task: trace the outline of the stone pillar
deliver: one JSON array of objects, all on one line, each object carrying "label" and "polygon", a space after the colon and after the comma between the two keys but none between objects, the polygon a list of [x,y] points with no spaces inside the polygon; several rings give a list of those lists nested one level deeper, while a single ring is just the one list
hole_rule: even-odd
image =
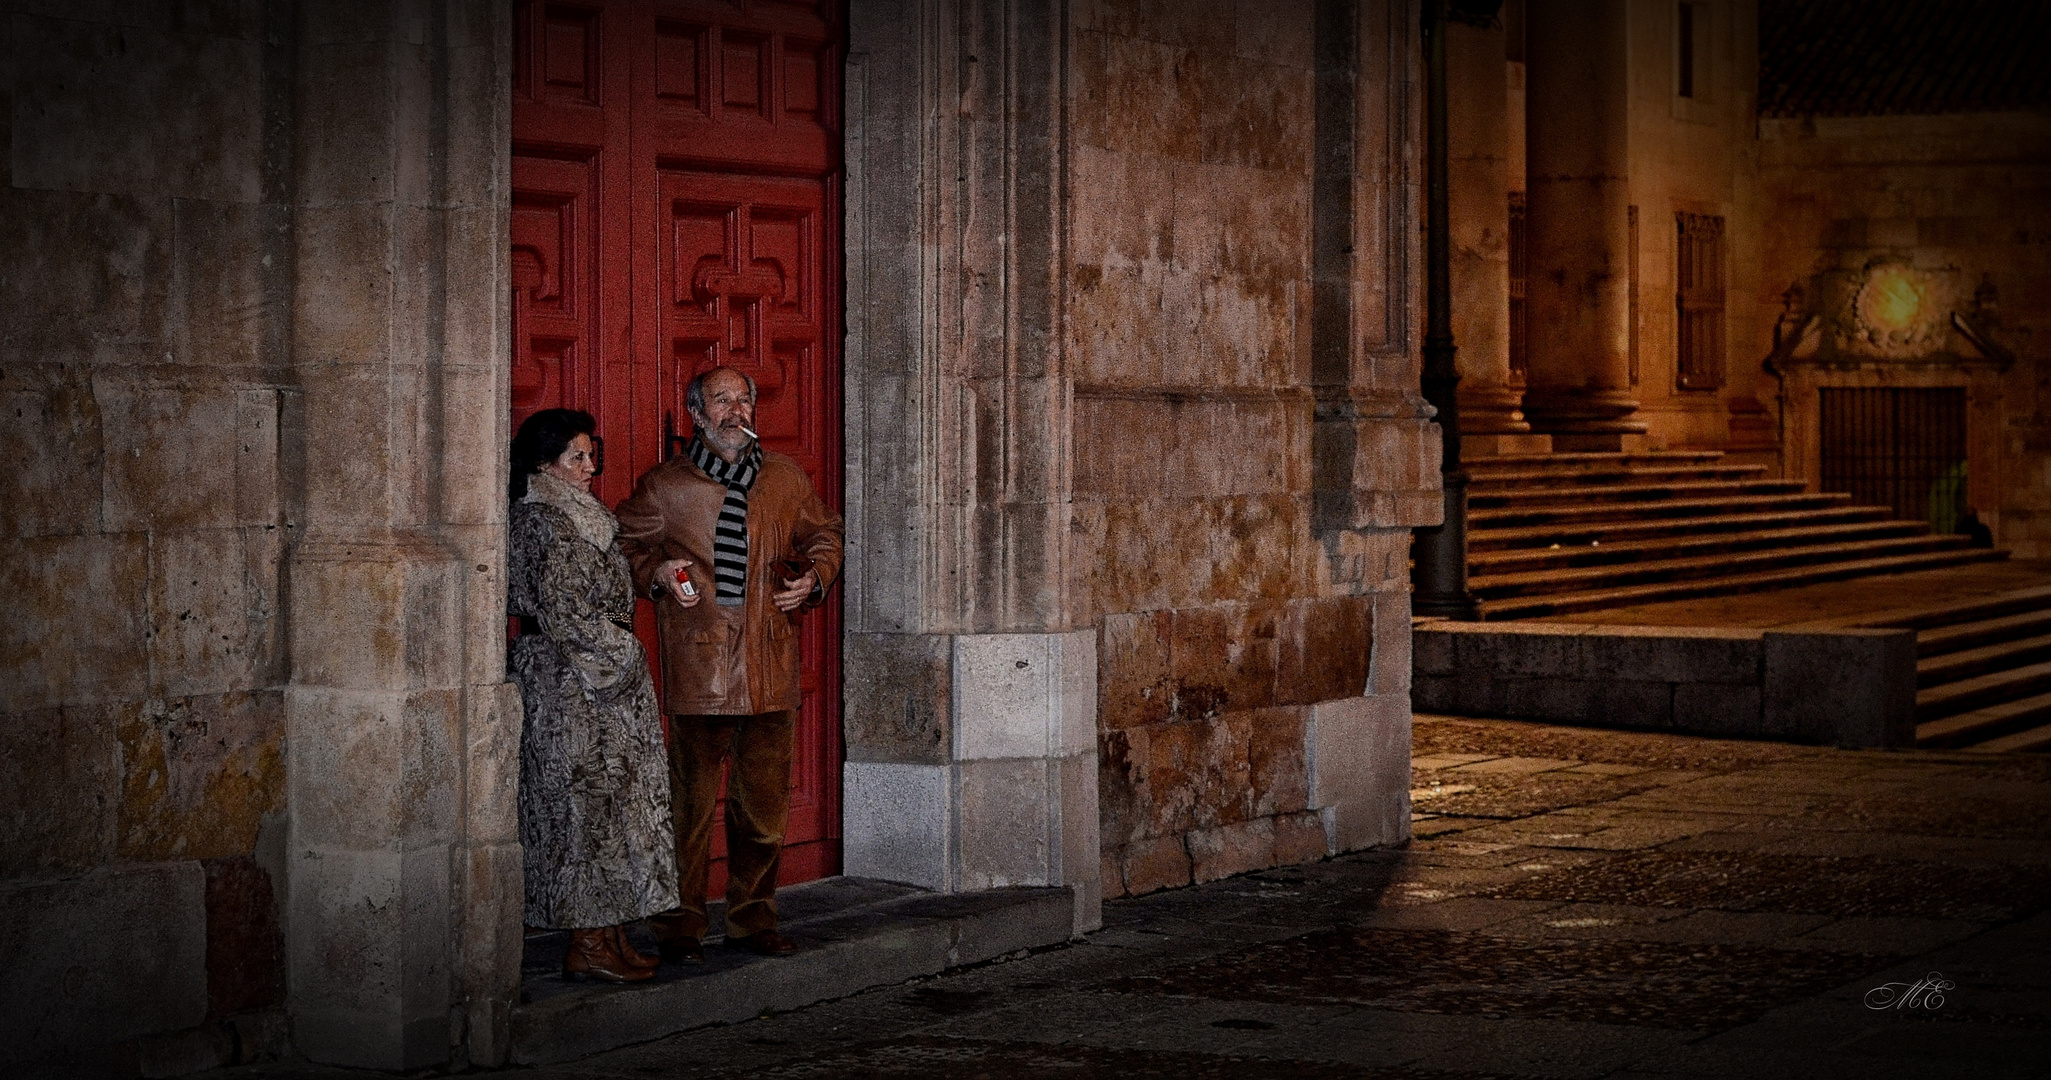
[{"label": "stone pillar", "polygon": [[1521,409],[1522,391],[1511,385],[1509,342],[1509,253],[1510,129],[1506,78],[1506,34],[1499,19],[1477,25],[1450,20],[1447,26],[1449,221],[1451,232],[1452,315],[1459,373],[1458,412],[1464,453],[1483,456],[1508,452],[1543,452],[1548,440],[1533,437]]},{"label": "stone pillar", "polygon": [[1529,0],[1527,7],[1527,133],[1529,271],[1527,291],[1528,383],[1523,409],[1534,430],[1552,435],[1555,450],[1619,450],[1647,428],[1631,418],[1639,406],[1630,387],[1628,365],[1628,3],[1624,0]]},{"label": "stone pillar", "polygon": [[507,253],[510,15],[492,0],[320,0],[299,5],[293,193],[292,389],[281,428],[287,469],[304,503],[303,530],[289,557],[287,729],[287,1001],[297,1048],[315,1061],[396,1071],[504,1060],[521,951],[521,881],[514,808],[520,707],[504,673],[504,537],[509,337]]},{"label": "stone pillar", "polygon": [[849,573],[845,580],[844,871],[953,892],[1024,884],[1073,887],[1077,933],[1100,925],[1094,628],[1074,621],[1064,601],[1063,546],[1068,527],[1069,379],[1060,352],[1064,24],[1059,0],[1012,4],[901,0],[853,5],[846,91],[848,306],[845,375]]}]

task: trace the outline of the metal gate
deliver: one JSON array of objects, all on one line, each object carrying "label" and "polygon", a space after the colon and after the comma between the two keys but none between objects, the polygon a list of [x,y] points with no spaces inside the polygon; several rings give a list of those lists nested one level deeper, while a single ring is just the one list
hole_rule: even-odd
[{"label": "metal gate", "polygon": [[1822,489],[1849,493],[1862,504],[1891,506],[1900,518],[1927,520],[1936,532],[1958,532],[1966,512],[1965,390],[1961,388],[1824,388],[1820,390]]}]

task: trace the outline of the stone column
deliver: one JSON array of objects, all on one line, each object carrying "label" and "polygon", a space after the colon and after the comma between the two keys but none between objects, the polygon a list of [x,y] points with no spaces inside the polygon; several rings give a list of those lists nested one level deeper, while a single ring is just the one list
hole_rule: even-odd
[{"label": "stone column", "polygon": [[1459,373],[1458,406],[1463,452],[1472,455],[1544,451],[1547,440],[1534,437],[1521,409],[1522,391],[1511,385],[1509,343],[1509,245],[1510,131],[1506,69],[1506,34],[1499,19],[1477,25],[1450,20],[1447,26],[1449,220],[1451,232],[1452,315]]},{"label": "stone column", "polygon": [[493,0],[317,0],[298,7],[293,176],[292,390],[281,426],[285,469],[303,499],[303,530],[289,557],[287,728],[287,994],[295,1043],[315,1061],[395,1071],[504,1060],[521,950],[521,870],[514,811],[520,706],[504,672],[504,540],[509,336],[507,251],[510,15]]},{"label": "stone column", "polygon": [[1638,409],[1628,374],[1628,0],[1529,0],[1527,11],[1527,221],[1530,248],[1527,294],[1528,383],[1523,409],[1534,430],[1552,435],[1555,451],[1616,451],[1647,429],[1631,417]]},{"label": "stone column", "polygon": [[1096,726],[1096,631],[1065,605],[1063,559],[1068,524],[1069,382],[1060,352],[1064,19],[1059,0],[1011,4],[900,0],[853,5],[847,73],[847,523],[844,850],[845,871],[951,892],[1024,885],[1072,887],[1077,933],[1100,925]]}]

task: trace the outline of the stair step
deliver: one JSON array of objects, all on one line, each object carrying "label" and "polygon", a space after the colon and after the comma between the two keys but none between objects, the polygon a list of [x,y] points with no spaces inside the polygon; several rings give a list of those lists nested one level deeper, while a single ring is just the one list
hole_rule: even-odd
[{"label": "stair step", "polygon": [[2018,732],[1965,748],[1970,751],[1991,753],[2051,750],[2051,723],[2042,726]]},{"label": "stair step", "polygon": [[1919,660],[1917,667],[1918,687],[1923,688],[1958,681],[2051,659],[2051,634],[1996,642],[1976,648]]},{"label": "stair step", "polygon": [[1477,495],[1470,488],[1469,511],[1510,507],[1521,508],[1565,504],[1629,503],[1641,504],[1664,500],[1699,500],[1704,498],[1791,494],[1804,491],[1807,485],[1801,480],[1718,480],[1663,483],[1549,487],[1521,490],[1486,491]]},{"label": "stair step", "polygon": [[1959,714],[1917,724],[1915,745],[1920,748],[1956,748],[2003,736],[2051,718],[2051,692],[1986,706]]},{"label": "stair step", "polygon": [[1918,630],[1918,652],[1920,658],[1943,656],[2002,642],[2051,633],[2051,608],[2044,608],[1985,620]]},{"label": "stair step", "polygon": [[2008,558],[2004,549],[1964,548],[1952,550],[1843,563],[1832,563],[1719,578],[1669,582],[1612,589],[1511,598],[1481,603],[1481,617],[1488,621],[1524,619],[1654,603],[1753,592],[1862,577],[1901,573]]},{"label": "stair step", "polygon": [[2051,692],[2051,661],[1981,675],[1976,677],[1919,690],[1916,699],[1916,717],[1919,724],[2037,695]]},{"label": "stair step", "polygon": [[1664,501],[1641,504],[1579,504],[1555,507],[1482,510],[1469,513],[1469,531],[1487,531],[1494,528],[1548,525],[1566,525],[1627,520],[1693,518],[1775,510],[1816,509],[1848,504],[1850,496],[1842,493],[1804,493]]},{"label": "stair step", "polygon": [[1659,451],[1655,452],[1609,453],[1600,452],[1463,457],[1462,466],[1472,477],[1503,472],[1528,472],[1537,471],[1564,472],[1594,469],[1640,467],[1665,467],[1687,465],[1713,465],[1724,456],[1720,451]]},{"label": "stair step", "polygon": [[1470,590],[1479,599],[1492,599],[1729,576],[1781,568],[1863,560],[1966,548],[1965,537],[1923,535],[1858,542],[1769,549],[1732,554],[1569,569],[1475,576],[1469,579]]},{"label": "stair step", "polygon": [[2051,608],[2051,585],[2012,591],[1973,600],[1944,604],[1891,615],[1883,620],[1864,624],[1872,627],[1925,629],[1951,626]]},{"label": "stair step", "polygon": [[1838,506],[1825,508],[1696,518],[1503,528],[1469,531],[1469,552],[1542,549],[1555,542],[1566,547],[1600,541],[1602,545],[1667,537],[1692,537],[1712,533],[1732,533],[1867,522],[1895,521],[1891,508],[1862,506]]},{"label": "stair step", "polygon": [[1676,465],[1664,467],[1639,466],[1565,471],[1535,470],[1492,472],[1470,477],[1470,492],[1511,488],[1520,489],[1614,483],[1654,483],[1661,482],[1766,479],[1767,467],[1760,465]]},{"label": "stair step", "polygon": [[1484,551],[1470,557],[1470,573],[1476,575],[1593,566],[1780,548],[1797,548],[1818,544],[1925,535],[1928,527],[1919,522],[1882,520],[1804,528],[1684,536],[1612,543]]}]

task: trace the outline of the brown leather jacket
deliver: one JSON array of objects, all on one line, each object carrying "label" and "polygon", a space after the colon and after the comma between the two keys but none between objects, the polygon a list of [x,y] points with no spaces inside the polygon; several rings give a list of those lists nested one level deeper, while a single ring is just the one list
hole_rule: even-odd
[{"label": "brown leather jacket", "polygon": [[798,708],[801,702],[798,639],[794,617],[775,610],[771,595],[783,586],[773,578],[773,561],[794,553],[809,556],[817,567],[820,586],[806,606],[816,605],[837,578],[842,564],[843,520],[820,501],[804,471],[791,458],[765,450],[762,469],[748,495],[749,578],[744,605],[723,608],[715,602],[712,537],[726,489],[682,456],[657,465],[639,478],[634,493],[617,507],[620,546],[631,563],[638,595],[649,597],[655,569],[667,559],[687,558],[702,600],[688,609],[666,595],[655,601],[662,664],[664,709],[670,714],[750,714]]}]

